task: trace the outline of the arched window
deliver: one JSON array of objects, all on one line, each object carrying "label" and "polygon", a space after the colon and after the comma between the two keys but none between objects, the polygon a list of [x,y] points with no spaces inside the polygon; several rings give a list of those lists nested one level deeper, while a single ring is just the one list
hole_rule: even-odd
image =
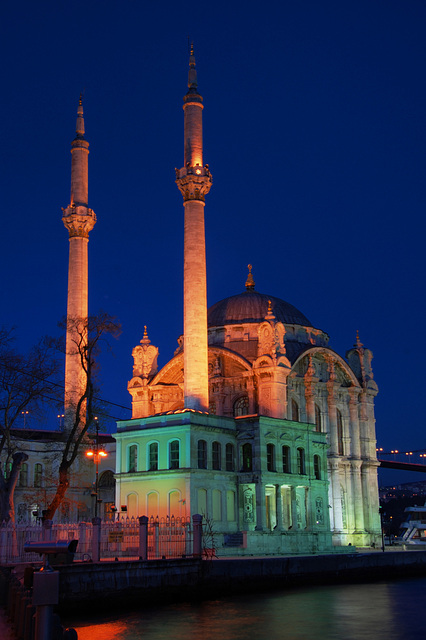
[{"label": "arched window", "polygon": [[337,425],[337,444],[338,454],[340,455],[344,455],[343,432],[343,425],[342,416],[341,412],[337,409],[336,411]]},{"label": "arched window", "polygon": [[270,471],[274,471],[275,469],[275,447],[273,444],[269,443],[267,445],[267,470]]},{"label": "arched window", "polygon": [[322,420],[320,408],[315,403],[315,431],[317,432],[321,432],[322,430]]},{"label": "arched window", "polygon": [[220,470],[221,468],[221,446],[220,442],[216,441],[212,443],[212,466],[213,470]]},{"label": "arched window", "polygon": [[299,406],[296,400],[292,399],[291,402],[291,408],[292,420],[298,422],[299,420]]},{"label": "arched window", "polygon": [[245,471],[252,471],[253,463],[252,445],[249,443],[245,443],[242,448],[242,470]]},{"label": "arched window", "polygon": [[115,486],[115,481],[113,472],[109,470],[107,470],[100,475],[99,478],[98,486],[102,488],[114,488]]},{"label": "arched window", "polygon": [[291,454],[290,447],[285,445],[282,448],[282,459],[283,473],[291,473]]},{"label": "arched window", "polygon": [[303,448],[298,448],[297,451],[297,471],[299,475],[305,475],[305,452]]},{"label": "arched window", "polygon": [[19,487],[27,487],[28,485],[28,464],[24,462],[21,466],[20,470],[19,479]]},{"label": "arched window", "polygon": [[137,470],[138,454],[137,445],[131,445],[128,450],[128,472],[136,472]]},{"label": "arched window", "polygon": [[233,408],[233,415],[236,417],[246,415],[248,415],[249,409],[249,400],[247,396],[242,396],[235,401]]},{"label": "arched window", "polygon": [[40,463],[36,463],[34,467],[34,488],[38,488],[42,487],[42,473],[43,471],[42,466]]},{"label": "arched window", "polygon": [[180,449],[178,440],[174,440],[169,443],[169,468],[172,469],[178,469],[180,460],[179,459],[179,449]]},{"label": "arched window", "polygon": [[320,480],[321,478],[321,460],[319,455],[314,455],[314,471],[315,479]]},{"label": "arched window", "polygon": [[234,445],[230,443],[226,444],[226,471],[234,471],[235,469],[235,462]]},{"label": "arched window", "polygon": [[148,469],[151,471],[158,470],[158,442],[154,442],[149,444],[149,461]]},{"label": "arched window", "polygon": [[204,440],[199,440],[198,443],[198,468],[201,469],[207,469],[207,442]]}]

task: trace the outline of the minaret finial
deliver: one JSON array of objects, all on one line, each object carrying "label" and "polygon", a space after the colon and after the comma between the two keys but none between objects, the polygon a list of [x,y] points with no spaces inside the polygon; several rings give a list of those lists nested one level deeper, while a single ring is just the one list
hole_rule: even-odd
[{"label": "minaret finial", "polygon": [[197,86],[197,76],[195,59],[194,52],[194,44],[195,43],[191,42],[190,47],[189,65],[188,82],[188,86],[189,90],[196,93]]},{"label": "minaret finial", "polygon": [[84,127],[83,106],[83,102],[84,90],[80,93],[77,113],[76,134],[76,138],[80,139],[84,138],[85,129]]},{"label": "minaret finial", "polygon": [[248,264],[249,273],[245,284],[247,292],[248,291],[253,291],[255,287],[255,283],[251,272],[252,270],[252,265],[250,264]]}]

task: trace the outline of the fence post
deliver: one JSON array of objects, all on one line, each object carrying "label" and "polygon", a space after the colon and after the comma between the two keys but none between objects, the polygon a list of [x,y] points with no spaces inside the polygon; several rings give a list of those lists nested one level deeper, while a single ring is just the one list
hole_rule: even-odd
[{"label": "fence post", "polygon": [[201,557],[202,549],[202,521],[203,517],[199,514],[195,514],[192,516],[193,524],[193,556]]},{"label": "fence post", "polygon": [[93,562],[100,562],[100,553],[101,531],[101,518],[95,516],[92,520],[92,556]]},{"label": "fence post", "polygon": [[48,519],[45,519],[42,524],[43,532],[43,540],[46,541],[51,541],[52,539],[52,520]]},{"label": "fence post", "polygon": [[148,516],[139,516],[139,560],[147,560],[148,554]]}]

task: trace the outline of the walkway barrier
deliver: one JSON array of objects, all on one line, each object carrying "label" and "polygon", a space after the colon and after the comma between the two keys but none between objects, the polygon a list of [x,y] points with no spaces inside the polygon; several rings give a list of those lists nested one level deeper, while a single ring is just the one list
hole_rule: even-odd
[{"label": "walkway barrier", "polygon": [[[92,522],[84,522],[64,524],[58,524],[47,521],[41,525],[14,525],[10,523],[0,526],[0,564],[11,564],[19,562],[37,562],[41,560],[38,553],[24,551],[24,543],[59,542],[79,541],[73,557],[77,561],[91,561],[123,559],[146,560],[162,558],[171,558],[188,557],[193,555],[200,556],[202,547],[202,516],[196,515],[192,517],[177,518],[173,516],[163,518],[142,516],[138,518],[122,518],[116,521],[103,521],[99,518],[93,518]],[[55,558],[56,563],[72,562],[72,556]]]}]

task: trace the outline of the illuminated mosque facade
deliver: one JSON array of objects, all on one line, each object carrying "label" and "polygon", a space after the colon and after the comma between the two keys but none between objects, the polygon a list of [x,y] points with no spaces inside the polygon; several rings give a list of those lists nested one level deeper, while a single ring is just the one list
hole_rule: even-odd
[{"label": "illuminated mosque facade", "polygon": [[134,367],[128,389],[132,399],[132,419],[118,422],[116,437],[116,507],[127,509],[127,516],[186,517],[200,512],[212,523],[219,540],[220,553],[242,553],[275,553],[325,551],[339,545],[377,546],[381,533],[379,512],[374,400],[378,390],[371,367],[372,353],[357,339],[344,358],[328,347],[329,337],[296,308],[280,298],[257,292],[250,264],[244,290],[207,308],[204,215],[205,200],[213,182],[210,169],[203,159],[202,124],[203,100],[198,90],[194,53],[190,51],[188,91],[184,97],[184,164],[176,173],[176,183],[183,197],[185,221],[184,246],[184,331],[173,359],[158,371],[158,349],[150,342],[146,329],[140,343],[133,349]]}]

